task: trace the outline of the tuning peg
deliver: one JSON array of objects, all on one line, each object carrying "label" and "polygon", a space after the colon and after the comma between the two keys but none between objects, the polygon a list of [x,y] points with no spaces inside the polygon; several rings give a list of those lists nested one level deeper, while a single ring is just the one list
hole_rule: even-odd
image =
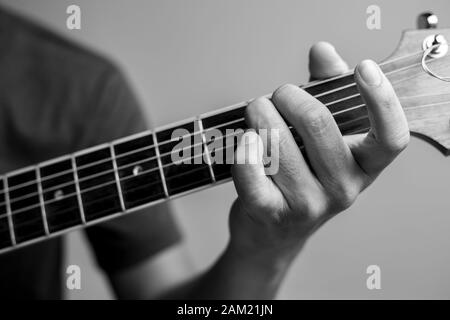
[{"label": "tuning peg", "polygon": [[418,16],[417,23],[418,30],[419,29],[433,29],[437,28],[438,22],[438,17],[434,14],[431,12],[424,12]]}]

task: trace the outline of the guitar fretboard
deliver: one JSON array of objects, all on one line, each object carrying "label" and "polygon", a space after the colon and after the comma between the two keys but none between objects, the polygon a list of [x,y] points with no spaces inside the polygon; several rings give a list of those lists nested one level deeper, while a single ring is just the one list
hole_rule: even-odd
[{"label": "guitar fretboard", "polygon": [[[137,210],[147,206],[203,188],[230,180],[230,170],[233,153],[225,150],[235,150],[239,134],[229,135],[229,130],[247,129],[244,118],[247,102],[236,105],[153,131],[148,131],[9,173],[0,178],[0,253],[60,234],[72,229],[96,223]],[[328,107],[343,134],[366,132],[370,126],[367,110],[354,82],[353,73],[335,78],[306,85],[304,89]],[[383,64],[383,70],[388,73],[417,61],[420,56],[412,56],[400,63],[396,61]],[[214,161],[217,152],[223,152],[223,160],[220,164]],[[172,161],[175,151],[185,161],[181,163]],[[299,146],[303,145],[300,137],[291,130]],[[221,141],[222,146],[218,148],[211,147]],[[183,132],[182,136],[172,134],[178,131]],[[189,141],[186,145],[179,145],[183,141]]]}]

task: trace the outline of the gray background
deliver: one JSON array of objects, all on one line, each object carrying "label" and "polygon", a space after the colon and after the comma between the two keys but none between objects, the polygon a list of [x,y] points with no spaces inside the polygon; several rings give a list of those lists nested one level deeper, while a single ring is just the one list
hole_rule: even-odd
[{"label": "gray background", "polygon": [[[393,51],[403,29],[414,28],[417,14],[425,10],[434,10],[440,17],[441,26],[450,26],[450,4],[448,0],[363,1],[223,0],[3,0],[4,4],[51,27],[55,30],[111,57],[123,67],[155,125],[161,125],[267,93],[285,82],[304,83],[307,78],[307,50],[315,41],[324,40],[332,41],[352,67],[366,56],[380,61]],[[449,202],[450,160],[422,141],[414,139],[407,150],[350,209],[323,227],[311,240],[294,264],[278,296],[290,299],[305,298],[450,298],[450,221]],[[231,183],[174,201],[178,218],[184,230],[187,246],[198,269],[207,266],[215,259],[227,241],[227,217],[230,204],[236,194]],[[82,269],[82,290],[67,292],[69,298],[111,298],[110,290],[93,262],[80,233],[69,235],[67,264],[79,264]],[[66,7],[76,3],[82,7],[82,31],[66,30]],[[370,32],[366,27],[366,7],[374,3],[381,7],[382,30]],[[369,291],[366,287],[366,267],[372,264],[380,265],[382,273],[382,289]]]}]

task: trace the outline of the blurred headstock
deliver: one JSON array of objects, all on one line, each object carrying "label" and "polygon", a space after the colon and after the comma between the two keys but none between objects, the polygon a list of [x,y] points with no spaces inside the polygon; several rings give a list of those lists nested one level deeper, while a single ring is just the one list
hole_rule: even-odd
[{"label": "blurred headstock", "polygon": [[[450,83],[443,78],[450,76],[450,52],[446,43],[450,43],[450,29],[437,29],[437,18],[431,14],[420,15],[418,22],[420,27],[427,27],[424,29],[404,31],[399,44],[393,54],[380,64],[393,85],[405,111],[409,124],[411,133],[426,140],[434,145],[446,155],[450,155]],[[425,51],[429,46],[433,46],[432,50],[425,60],[426,65],[434,75],[424,69],[422,59]]]}]

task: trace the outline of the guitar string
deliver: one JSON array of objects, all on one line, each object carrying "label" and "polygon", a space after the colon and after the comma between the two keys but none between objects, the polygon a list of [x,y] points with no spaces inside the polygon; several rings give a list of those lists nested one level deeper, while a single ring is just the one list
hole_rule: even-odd
[{"label": "guitar string", "polygon": [[[87,193],[93,190],[105,187],[105,186],[115,184],[117,180],[114,180],[83,190],[79,194]],[[194,169],[166,178],[166,180],[169,180],[200,170],[208,168],[205,166],[203,167],[198,167]],[[11,215],[15,215],[29,210],[35,208],[41,208],[41,203],[22,208],[14,211]],[[79,193],[75,192],[64,196],[64,198],[58,199],[53,199],[48,201],[44,201],[44,206],[52,203],[61,201],[70,197],[78,195]],[[416,107],[427,107],[439,105],[449,103],[450,101],[443,101],[443,102],[428,104],[413,106]],[[365,128],[359,129],[355,132],[350,131],[344,135],[349,135],[364,131],[370,128],[370,126]],[[144,175],[156,171],[160,168],[152,168],[152,169],[143,171],[139,174]],[[137,177],[133,175],[129,175],[119,179],[120,182],[133,178]],[[148,184],[141,186],[143,188],[162,183],[159,179],[158,181]],[[204,152],[203,152],[192,157],[183,160],[191,160],[195,158],[200,156],[204,156]],[[219,150],[227,149],[235,146],[233,141],[233,145],[221,148],[214,149],[214,151]],[[365,117],[361,117],[354,120],[359,121],[364,120],[368,118],[366,115]],[[2,214],[0,218],[4,218],[8,216],[8,214]],[[294,130],[296,129],[289,125],[289,130]],[[169,163],[170,164],[166,164],[166,168],[174,165]],[[78,207],[73,207],[66,210],[72,210]],[[62,213],[65,211],[57,211],[56,214]],[[85,205],[89,205],[92,201],[85,204]],[[131,192],[136,188],[128,190]],[[239,134],[244,134],[244,132],[240,132]],[[37,219],[42,219],[42,217],[38,217]],[[303,146],[299,147],[303,149]],[[122,193],[126,195],[126,192]],[[113,194],[112,197],[116,197]]]},{"label": "guitar string", "polygon": [[[115,159],[119,159],[123,157],[128,156],[132,154],[144,151],[155,147],[155,145],[150,145],[121,154],[115,157]],[[100,164],[108,162],[112,160],[112,158],[106,158],[78,167],[77,170],[81,170]],[[331,92],[338,92],[353,87],[357,83],[353,83],[325,92],[316,95],[313,97],[318,97],[327,94]],[[73,172],[73,169],[69,169],[64,171],[44,177],[41,181],[44,181],[52,179],[56,177],[71,173]],[[329,106],[339,102],[347,100],[360,96],[358,92],[357,94],[352,95],[326,103],[325,105]],[[36,181],[27,182],[14,186],[9,190],[11,191],[25,187],[29,185],[33,185]],[[202,133],[202,131],[197,131],[178,137],[180,139],[191,136],[194,136]],[[410,68],[420,64],[416,63],[393,71],[396,72],[403,71],[403,69]],[[206,132],[216,129],[230,123],[226,123],[218,126],[205,129],[203,132]],[[172,140],[163,141],[158,144],[158,146],[162,146],[169,143],[173,142],[173,138]],[[345,109],[334,113],[337,114],[340,112],[345,112]],[[319,85],[327,81],[326,80],[316,84]],[[398,58],[388,62],[390,62],[401,59]],[[229,122],[231,123],[236,122],[236,120]],[[391,72],[386,73],[388,76]],[[305,86],[301,87],[305,89]],[[352,74],[350,73],[345,76]],[[241,106],[245,106],[244,104]]]},{"label": "guitar string", "polygon": [[[137,165],[157,159],[156,155],[153,157],[145,158],[138,161],[123,165],[117,168],[119,170],[123,170],[126,168]],[[28,183],[30,185],[34,184],[40,181],[43,182],[50,179],[68,174],[73,175],[73,168],[56,174],[52,176],[47,176],[30,184]],[[115,171],[114,169],[110,169],[91,175],[81,178],[78,182],[86,181]],[[44,189],[43,188],[43,193],[45,193],[63,188],[74,184],[74,182],[67,182]],[[197,146],[203,146],[203,143],[192,144],[181,149],[176,150],[160,154],[160,159],[176,151],[179,152],[189,148],[194,148]],[[204,132],[212,129],[216,129],[246,120],[243,118],[239,118],[208,129],[203,131]],[[341,110],[332,113],[333,116],[341,114],[359,108],[366,107],[362,104]],[[14,198],[10,203],[14,203],[30,197],[39,195],[39,192],[29,193],[29,194]],[[359,96],[359,93],[354,95],[342,98],[325,105],[329,105]],[[91,167],[100,163],[113,160],[112,158],[98,161],[95,163],[88,164],[87,167]],[[141,152],[154,146],[147,147],[149,146],[128,152],[133,153]],[[24,187],[24,185],[19,185],[9,189],[10,191]],[[84,169],[84,167],[80,166],[77,171]],[[225,138],[229,135],[223,135],[219,138]],[[353,121],[359,120],[359,118],[350,120],[350,122]],[[0,202],[0,206],[6,204]],[[348,122],[344,122],[343,125],[347,124]],[[119,156],[123,156],[126,154],[122,154]],[[198,133],[202,133],[200,130]],[[159,146],[163,144],[162,142]]]},{"label": "guitar string", "polygon": [[[43,182],[49,180],[68,174],[73,175],[73,168],[56,174],[47,176],[38,180],[17,185],[8,190],[11,191],[22,188],[28,185],[32,185],[40,181]],[[157,159],[155,155],[154,157],[147,158],[118,167],[117,169],[120,170],[146,162]],[[83,182],[108,173],[113,173],[115,169],[110,169],[91,175],[79,179],[79,182]],[[151,145],[128,152],[115,157],[116,161],[119,158],[144,151],[152,148],[155,146]],[[236,119],[202,131],[205,132],[223,127],[228,125],[237,123],[246,120],[243,118]],[[360,96],[360,94],[358,93],[326,103],[325,106],[329,106],[334,104]],[[77,172],[86,168],[111,161],[113,158],[109,158],[101,160],[77,168]],[[74,182],[67,182],[44,189],[43,192],[48,192],[62,188],[74,184]],[[188,148],[194,148],[203,145],[202,143],[196,143],[198,144],[191,145],[178,150],[175,150],[161,154],[160,158],[168,155],[176,151],[180,152]],[[365,106],[364,104],[337,111],[331,114],[334,116]],[[11,203],[17,202],[32,196],[36,196],[40,193],[36,192],[34,193],[30,193],[26,195],[14,198],[14,199]],[[184,135],[183,137],[194,136],[198,133],[201,134],[202,130],[191,134]],[[157,146],[165,145],[168,142],[164,141]],[[0,206],[6,204],[0,202]],[[409,66],[400,69],[410,68]],[[400,81],[393,83],[394,84],[400,82]],[[352,86],[356,84],[353,82]],[[314,97],[320,96],[318,94]],[[228,137],[226,135],[221,137]],[[396,72],[399,72],[397,68]]]},{"label": "guitar string", "polygon": [[[143,147],[118,155],[113,158],[107,158],[100,160],[81,166],[77,167],[77,172],[87,168],[112,161],[114,159],[118,160],[118,159],[158,147],[159,147],[172,142],[178,142],[172,139],[170,140],[161,142],[156,145],[155,144],[148,146]],[[244,120],[244,118],[239,118],[234,120],[206,129],[202,131],[198,131],[177,137],[177,139],[181,139],[189,137],[193,137],[213,130],[221,128],[225,126],[239,122]],[[44,182],[67,174],[73,174],[73,169],[69,169],[64,171],[43,177],[40,181]],[[9,191],[13,191],[30,185],[34,185],[37,181],[33,181],[27,182],[9,188]],[[359,93],[348,97],[346,97],[323,105],[327,106],[359,96]],[[178,152],[188,148],[193,147],[201,144],[193,144],[195,145],[185,147],[181,149],[161,154],[161,157],[173,152],[178,151]],[[354,110],[350,108],[335,112],[333,115],[338,115],[344,112]],[[118,168],[118,169],[122,169],[129,166],[134,165],[131,163]],[[156,159],[156,155],[155,157],[147,159],[150,160]],[[85,178],[96,177],[94,175]],[[68,161],[69,159],[65,160],[60,161]],[[111,169],[109,172],[113,172]]]},{"label": "guitar string", "polygon": [[[137,187],[127,190],[123,194],[131,193],[141,189],[151,187],[162,182],[161,180],[141,185]],[[101,197],[95,199],[95,200],[87,202],[84,206],[87,206],[104,200],[118,197],[117,195],[109,194],[108,195]],[[43,217],[39,216],[32,219],[27,220],[20,223],[14,224],[15,228],[30,224],[37,221],[41,221]],[[79,210],[79,206],[74,206],[57,211],[53,213],[53,217],[59,215],[69,212],[73,210]],[[207,167],[198,167],[193,169],[186,173],[186,172],[179,175],[167,178],[168,180],[179,177],[179,176],[194,172],[201,170],[205,170]],[[210,185],[214,185],[208,173],[208,177],[183,186],[184,187],[190,186],[200,182],[204,182],[208,181]],[[364,127],[350,132],[347,134],[356,134],[370,129],[370,127]],[[156,201],[160,199],[164,199],[164,192],[162,192],[155,196],[163,196],[162,198],[158,198],[153,201]],[[96,213],[102,217],[101,213],[105,212],[111,209],[107,209]],[[234,145],[224,148],[226,149],[234,146]],[[9,232],[9,230],[3,230],[3,232]],[[198,187],[205,186],[204,184],[198,186]],[[177,189],[171,189],[171,191],[175,191]],[[77,194],[75,193],[70,196],[74,196]],[[59,227],[58,225],[53,227]],[[299,148],[304,148],[303,146]],[[125,213],[127,209],[126,208]]]},{"label": "guitar string", "polygon": [[[65,183],[51,187],[51,188],[44,189],[42,192],[44,194],[50,191],[60,189],[66,186],[76,185],[72,182],[68,182],[70,183]],[[32,196],[36,196],[40,194],[39,192],[35,192],[30,194],[23,196],[15,198],[11,201],[11,203],[15,203],[24,199],[24,198],[28,198]],[[85,180],[92,179],[94,175],[95,176],[100,176],[105,174],[109,172],[114,172],[114,170],[108,170],[108,171],[98,174],[89,176],[84,178],[83,180]],[[17,214],[21,211],[30,210],[28,209],[30,208],[26,207],[25,208],[21,208],[17,210]],[[137,163],[133,164],[129,164],[120,168],[121,170],[125,167],[129,167],[136,164]],[[139,163],[151,161],[149,160],[144,159],[139,161],[137,162],[141,162]],[[356,121],[360,119],[358,117],[357,119],[353,119],[353,121]],[[57,201],[61,200],[61,198],[56,198],[58,199],[54,199]],[[342,110],[339,112],[343,112],[346,110]],[[189,146],[190,149],[194,146]],[[98,188],[102,187],[102,185],[101,184]],[[164,154],[162,155],[167,155],[168,153]],[[39,204],[35,204],[36,207]],[[352,109],[356,108],[357,107],[353,107]],[[344,123],[344,125],[346,124],[348,123]],[[221,138],[223,139],[223,135]],[[181,149],[184,150],[185,148]],[[363,106],[365,105],[360,105]],[[167,164],[166,167],[168,166]]]},{"label": "guitar string", "polygon": [[[110,181],[84,189],[79,193],[81,194],[110,185],[116,183],[116,179]],[[40,202],[35,204],[31,205],[15,210],[14,209],[14,213],[20,213],[35,208],[40,207]],[[61,198],[44,201],[46,205],[49,204],[60,201],[64,199],[79,194],[76,192],[69,194],[65,195]],[[364,116],[341,123],[340,126],[348,125],[350,123],[363,120],[369,117]],[[145,171],[140,172],[139,175],[147,174],[153,172],[159,171],[159,166]],[[234,133],[219,137],[222,139],[228,137],[237,137],[238,134],[244,134],[243,130],[242,132]],[[138,177],[132,174],[127,176],[126,176],[119,179],[120,182],[134,178]],[[204,152],[193,156],[188,158],[182,159],[182,161],[191,160],[201,156],[204,156]],[[172,162],[161,166],[164,169],[173,166],[177,165]],[[64,187],[69,186],[75,185],[75,181],[67,182]],[[212,150],[210,153],[228,148],[229,147],[223,147]],[[139,161],[142,162],[148,162],[147,158]],[[289,130],[295,129],[292,126],[288,126]],[[40,193],[32,193],[32,195],[36,196]],[[0,215],[0,218],[7,216],[7,212],[4,216]],[[47,191],[43,191],[42,194],[48,193]],[[54,190],[61,189],[61,185],[60,187]],[[114,171],[109,172],[113,173]],[[190,172],[188,171],[186,174]]]},{"label": "guitar string", "polygon": [[[58,185],[45,189],[43,189],[42,193],[46,193],[53,190],[57,190],[76,183],[70,182]],[[79,182],[92,179],[92,178],[103,175],[109,173],[113,173],[114,169],[109,170],[105,171],[89,176],[85,177],[79,180]],[[12,199],[9,204],[15,203],[29,197],[36,196],[40,194],[39,192],[34,192],[23,196]],[[147,162],[157,158],[153,157],[154,158],[143,159],[133,163],[122,166],[117,169],[121,170],[126,167],[130,167],[138,163]],[[343,113],[351,109],[351,110],[355,109],[359,107],[366,107],[363,103],[362,105],[352,107],[332,113],[332,115]],[[199,143],[177,150],[178,152],[183,150],[187,148],[191,148],[197,145],[202,145],[202,143]],[[161,157],[172,153],[176,151],[174,149],[173,151],[162,154]],[[216,127],[217,129],[228,124],[223,124]],[[67,173],[72,173],[73,175],[73,170],[68,170]],[[241,118],[232,122],[240,121],[244,120]],[[7,203],[3,201],[0,205],[4,205]],[[355,121],[359,120],[359,118],[351,120],[351,121]],[[36,180],[33,184],[38,182],[43,180]],[[344,125],[349,122],[346,122],[341,124]],[[60,177],[65,174],[60,173]],[[166,167],[171,165],[171,164],[163,166]],[[106,159],[110,161],[114,159]],[[77,171],[81,170],[79,167]],[[159,169],[158,167],[153,170]],[[2,192],[5,193],[6,189]],[[344,98],[339,100],[345,100]],[[17,185],[15,189],[18,189]],[[221,137],[223,140],[224,136]],[[60,199],[56,199],[59,201]]]},{"label": "guitar string", "polygon": [[[301,87],[303,89],[321,85],[322,84],[348,76],[353,74],[353,70],[342,75],[331,78],[310,83]],[[353,83],[340,87],[315,95],[313,97],[318,97],[322,95],[325,95],[331,92],[339,92],[350,88],[356,85],[354,81]],[[126,156],[156,147],[154,143],[153,145],[145,147],[121,154],[115,157],[116,160]],[[422,51],[400,57],[380,63],[380,66],[385,66],[396,61],[408,58],[422,53]],[[93,166],[111,161],[113,158],[107,158],[78,167],[77,170],[82,170]],[[39,181],[45,181],[73,172],[73,169],[69,169],[55,174],[44,177]],[[29,185],[33,185],[37,181],[31,181],[10,187],[8,191],[11,191],[25,187]],[[402,71],[406,68],[410,68],[421,64],[418,62],[386,73],[387,76]],[[327,103],[326,106],[332,105],[338,102],[360,96],[359,93]],[[178,138],[182,139],[186,137],[193,136],[202,133],[202,131],[197,131],[178,137]],[[173,142],[173,139],[164,141],[158,143],[157,146],[161,146]],[[205,129],[204,132],[216,129],[224,125],[223,123],[222,125]],[[245,104],[241,105],[245,107]],[[216,111],[220,113],[220,110]],[[345,111],[345,109],[340,111]]]},{"label": "guitar string", "polygon": [[[158,181],[141,185],[135,188],[130,189],[123,193],[124,194],[130,193],[137,190],[150,187],[156,184],[160,184],[162,181]],[[197,168],[181,174],[172,176],[167,179],[169,180],[187,174],[200,170],[204,170],[206,167]],[[19,227],[24,225],[29,224],[35,221],[42,220],[40,216],[21,223],[15,224],[15,227]],[[113,195],[109,195],[104,197],[97,198],[96,200],[85,203],[87,205],[98,202],[102,200],[117,197],[117,195]],[[73,207],[63,209],[65,210],[55,211],[54,216],[62,214],[75,209],[79,209],[78,205]],[[427,104],[414,106],[415,108],[424,107],[434,106],[449,103],[450,101],[438,102],[440,103]],[[345,134],[347,135],[356,134],[370,129],[370,125],[369,127],[360,128],[355,131],[351,131]],[[196,183],[206,181],[211,181],[211,177],[207,177],[209,178],[202,179],[188,185],[184,185],[183,187],[196,184]],[[235,146],[233,145],[225,147],[227,149]],[[146,170],[142,174],[148,173]],[[290,127],[291,130],[295,128]],[[75,193],[70,196],[76,195]],[[303,146],[299,147],[303,149]],[[163,195],[163,193],[157,195]],[[105,210],[100,212],[100,213],[104,212]],[[366,116],[362,119],[367,118]],[[203,153],[200,155],[203,156]],[[126,177],[122,179],[126,179]],[[70,197],[68,196],[66,198]]]},{"label": "guitar string", "polygon": [[[73,173],[73,168],[59,173],[41,178],[41,182],[70,173]],[[92,163],[90,163],[84,166],[80,166],[77,170],[81,170],[84,168],[90,167],[96,165],[100,163],[108,162],[114,159],[108,158]],[[39,181],[34,181],[28,182],[17,185],[10,188],[9,191],[16,190],[24,187],[28,185],[32,185]],[[324,105],[331,105],[341,101],[344,101],[359,96],[359,94],[355,94],[335,101],[332,101]],[[130,154],[143,151],[138,149],[124,154],[121,154],[118,158],[126,156]],[[400,57],[379,65],[385,65],[389,62],[391,62],[405,57]],[[165,141],[159,144],[159,146],[172,142],[172,140],[168,141]],[[403,69],[411,67],[410,65],[393,71],[397,72]],[[185,136],[191,136],[202,132],[200,131],[190,134]],[[142,148],[140,149],[149,149],[154,147],[154,145]],[[355,85],[355,82],[350,85],[345,86],[347,89],[351,86]],[[343,110],[333,113],[335,114],[344,112],[347,110]],[[23,196],[15,199],[15,201],[22,200]],[[212,128],[208,128],[205,132],[209,130],[215,129],[213,126]],[[316,97],[323,94],[326,94],[327,92],[320,94],[316,95]],[[215,127],[218,128],[224,126],[225,124]],[[123,167],[131,166],[134,164],[129,164]],[[416,55],[414,54],[410,54],[406,57]],[[85,180],[87,180],[91,177],[85,177]],[[321,84],[326,81],[324,81],[317,84]],[[113,172],[113,170],[109,170],[109,172]],[[53,188],[53,189],[57,189],[57,186]],[[118,169],[124,169],[122,167]],[[47,188],[45,191],[49,191]],[[336,90],[340,88],[334,89]],[[1,191],[4,193],[5,191]],[[415,64],[411,65],[414,66]],[[181,149],[184,150],[185,148]]]},{"label": "guitar string", "polygon": [[[122,170],[144,163],[159,159],[157,155],[150,157],[146,158],[124,165],[117,167],[117,171]],[[160,154],[159,157],[161,159],[167,156],[171,155],[175,152],[183,152],[187,149],[194,149],[197,147],[203,146],[203,142],[199,142],[185,147]],[[107,174],[116,172],[114,168],[112,168],[78,179],[78,182],[82,182],[90,180],[101,176]],[[74,184],[74,182],[70,181],[46,188],[41,191],[45,193],[52,191],[56,191],[67,186]],[[35,196],[39,195],[39,192],[32,192],[15,198],[10,201],[10,204]],[[364,108],[366,104],[360,104],[331,114],[336,115],[344,114],[345,112],[349,112],[359,108]],[[240,118],[235,120],[228,122],[216,127],[216,129],[219,128],[244,121],[244,118]],[[354,121],[359,120],[360,119],[356,118],[340,123],[340,125],[346,125]],[[67,175],[73,175],[74,171],[69,169],[65,174],[61,174],[60,176]],[[226,138],[230,136],[230,134],[220,135],[220,139]],[[39,182],[45,181],[37,179],[31,186]],[[0,202],[0,206],[5,204],[7,202]],[[106,159],[109,161],[113,161],[112,157],[111,159]],[[76,170],[80,173],[80,168]],[[167,166],[162,166],[163,169]]]},{"label": "guitar string", "polygon": [[[74,185],[74,182],[67,182],[62,184],[50,187],[42,190],[42,193],[46,193],[53,190],[57,190],[62,188],[66,186]],[[38,196],[40,192],[33,192],[10,200],[10,204],[15,203],[21,201],[26,198],[29,198],[33,196]],[[114,172],[114,169],[110,169],[96,174],[85,177],[79,180],[79,182],[89,180],[99,176]],[[139,163],[147,162],[157,158],[153,157],[154,158],[143,159],[136,162],[119,167],[118,170],[123,170],[123,168],[130,167]],[[355,106],[332,113],[332,115],[338,114],[361,107],[365,107],[365,105],[364,104],[357,106]],[[187,148],[192,148],[198,145],[202,145],[202,143],[199,143],[177,150],[176,151],[182,151]],[[173,151],[162,154],[161,157],[170,154],[175,151],[171,150]],[[228,124],[222,124],[216,127],[217,129]],[[237,122],[244,120],[241,118],[231,122]],[[73,174],[73,170],[68,170],[67,173]],[[33,184],[36,183],[43,181],[36,180]],[[0,204],[1,205],[5,205],[6,201]],[[360,119],[354,119],[349,121],[355,121]],[[344,125],[348,123],[346,122],[341,124]],[[5,189],[2,194],[6,193]],[[106,159],[110,161],[114,159]],[[344,98],[339,100],[345,100]],[[77,171],[80,171],[79,167]],[[154,170],[159,169],[158,167]],[[65,174],[60,174],[61,176]],[[223,139],[223,135],[221,138]]]}]

